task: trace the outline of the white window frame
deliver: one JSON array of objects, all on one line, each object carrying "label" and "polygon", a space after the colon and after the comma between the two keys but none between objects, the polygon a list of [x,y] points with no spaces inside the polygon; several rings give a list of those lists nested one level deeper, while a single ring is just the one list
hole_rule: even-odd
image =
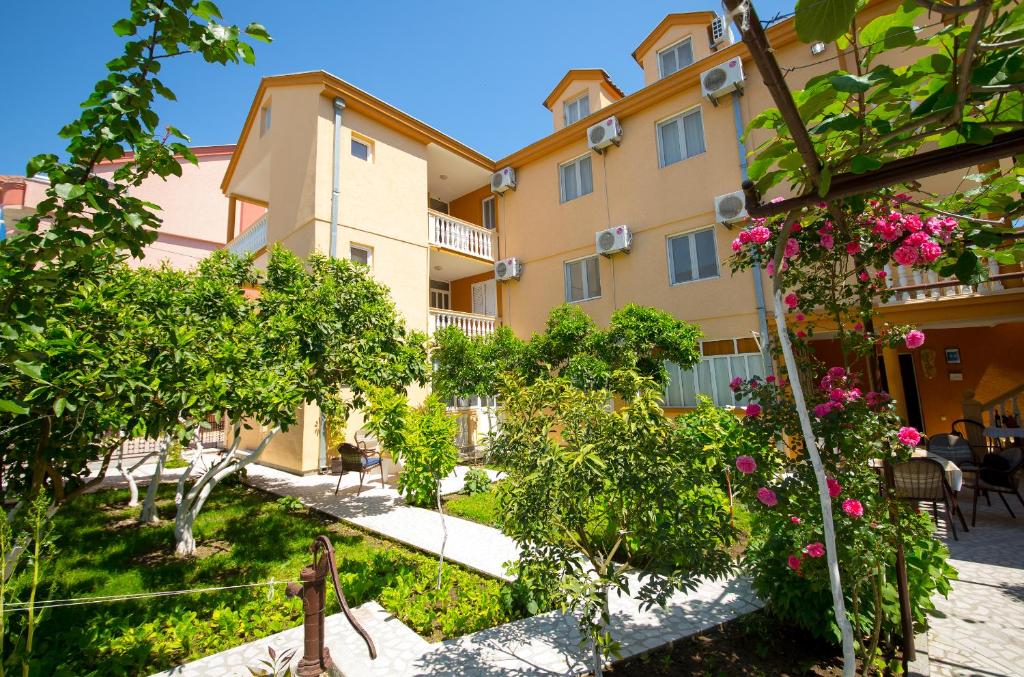
[{"label": "white window frame", "polygon": [[260,113],[260,134],[261,136],[270,131],[272,120],[272,106],[269,104],[262,107]]},{"label": "white window frame", "polygon": [[496,198],[492,195],[485,198],[481,201],[482,216],[481,221],[481,225],[488,230],[492,230],[496,229]]},{"label": "white window frame", "polygon": [[[374,151],[373,142],[363,137],[354,134],[351,136],[350,149],[350,155],[358,160],[363,161],[368,163],[372,163],[374,158]],[[353,145],[358,144],[367,148],[367,156],[365,160],[354,153]]]},{"label": "white window frame", "polygon": [[[708,146],[705,127],[703,121],[703,113],[701,105],[697,105],[657,121],[655,125],[659,169],[678,164],[692,158],[705,154]],[[680,141],[682,145],[681,159],[670,163],[666,163],[661,130],[663,126],[678,120],[680,124]],[[682,125],[682,119],[695,113],[701,118],[701,137],[704,149],[698,153],[690,154],[686,153],[685,131]]]},{"label": "white window frame", "polygon": [[[590,115],[589,98],[589,91],[564,102],[563,103],[563,116],[564,126],[568,126]],[[570,115],[569,113],[572,108],[576,111],[576,118],[570,121]],[[586,113],[580,112],[581,104],[584,100],[586,103]]]},{"label": "white window frame", "polygon": [[[557,169],[560,194],[560,203],[564,204],[593,193],[593,165],[592,154],[588,152],[558,165]],[[590,157],[590,169],[591,173],[590,182],[590,191],[586,193],[580,192],[574,197],[567,200],[565,186],[563,180],[563,168],[571,165],[575,165],[575,176],[578,189],[582,192],[582,177],[580,168],[582,160]]]},{"label": "white window frame", "polygon": [[[665,242],[668,261],[668,274],[670,287],[672,287],[721,278],[721,261],[718,256],[717,245],[717,233],[713,225],[667,235]],[[675,282],[672,240],[680,237],[689,236],[689,249],[691,269],[696,276],[699,270],[697,257],[695,236],[700,232],[710,231],[712,235],[712,241],[717,272],[714,276],[696,277],[690,280]]]},{"label": "white window frame", "polygon": [[[658,63],[659,74],[660,78],[664,78],[686,68],[695,63],[695,57],[693,51],[693,47],[692,36],[687,36],[658,51],[656,55]],[[685,43],[690,43],[690,63],[683,66],[678,66],[679,61],[678,56],[678,52],[676,58],[678,68],[670,73],[665,73],[663,68],[662,55],[667,52],[676,50]]]},{"label": "white window frame", "polygon": [[366,254],[367,261],[365,265],[372,269],[373,267],[373,248],[369,246],[354,243],[350,243],[350,254],[349,259],[351,262],[363,265],[360,261],[355,260],[352,256],[353,250],[359,250],[365,252]]},{"label": "white window frame", "polygon": [[[597,255],[590,255],[569,260],[563,262],[564,294],[567,303],[580,303],[602,298],[602,292],[595,295],[589,295],[592,291],[587,269],[586,261],[593,259],[597,261],[598,278],[597,283],[599,288],[601,284],[600,279],[600,257]],[[570,276],[569,274],[570,266],[574,264],[580,264],[581,268],[581,276],[583,284],[583,297],[579,299],[570,299]]]},{"label": "white window frame", "polygon": [[[764,366],[762,354],[757,352],[736,353],[703,357],[693,368],[685,370],[670,362],[664,363],[669,373],[669,380],[663,395],[664,406],[672,408],[689,408],[697,405],[697,396],[702,395],[708,396],[716,406],[744,406],[749,402],[749,398],[745,397],[738,400],[734,397],[732,390],[728,388],[723,393],[719,392],[718,384],[720,380],[728,382],[738,375],[745,380],[756,374],[763,377]],[[693,372],[694,405],[687,404],[683,395],[681,380],[684,372]],[[728,368],[727,379],[716,379],[716,364],[721,366],[723,357]],[[704,384],[700,377],[700,366],[706,362],[710,383]],[[744,373],[737,373],[733,363],[733,359],[743,359]],[[672,400],[669,393],[674,388],[678,396],[678,402]]]}]

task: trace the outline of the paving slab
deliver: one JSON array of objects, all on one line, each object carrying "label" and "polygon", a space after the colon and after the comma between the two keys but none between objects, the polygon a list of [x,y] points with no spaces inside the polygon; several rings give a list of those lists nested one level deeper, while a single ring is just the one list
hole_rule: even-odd
[{"label": "paving slab", "polygon": [[[937,597],[935,610],[931,615],[928,637],[929,670],[931,677],[1024,677],[1024,507],[1016,497],[1007,497],[1018,518],[1012,518],[998,497],[992,496],[992,507],[979,500],[977,523],[968,533],[958,532],[959,540],[953,540],[946,532],[944,521],[939,523],[939,532],[950,548],[950,562],[959,572],[959,579],[954,582],[949,598]],[[961,506],[970,523],[972,493],[968,489],[961,497]]]},{"label": "paving slab", "polygon": [[[505,580],[513,580],[505,571],[505,563],[517,560],[519,551],[515,542],[494,528],[452,516],[445,516],[443,525],[440,513],[407,505],[392,484],[382,487],[378,475],[376,481],[366,483],[359,494],[357,474],[343,475],[340,489],[335,496],[338,477],[327,475],[296,476],[276,469],[254,464],[248,467],[248,483],[277,495],[296,497],[306,505],[329,515],[427,552],[439,554],[443,542],[446,559],[493,577]],[[447,479],[447,488],[459,491],[465,471],[463,467],[455,476]]]}]

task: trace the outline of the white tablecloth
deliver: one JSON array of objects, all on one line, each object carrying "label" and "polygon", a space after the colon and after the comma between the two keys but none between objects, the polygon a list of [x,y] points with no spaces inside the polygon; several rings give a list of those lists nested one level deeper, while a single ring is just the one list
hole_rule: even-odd
[{"label": "white tablecloth", "polygon": [[963,482],[963,472],[954,462],[937,454],[932,453],[922,450],[918,450],[914,452],[914,456],[932,459],[943,465],[950,488],[955,492],[960,492]]}]

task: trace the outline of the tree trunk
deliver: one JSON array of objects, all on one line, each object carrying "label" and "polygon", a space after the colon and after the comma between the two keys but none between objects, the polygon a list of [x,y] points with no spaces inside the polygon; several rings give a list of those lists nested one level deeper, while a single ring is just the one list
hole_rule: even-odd
[{"label": "tree trunk", "polygon": [[816,478],[822,515],[828,569],[836,622],[841,632],[843,651],[843,677],[854,677],[856,673],[856,662],[852,629],[846,611],[838,564],[834,522],[832,514],[832,500],[828,492],[827,482],[803,392],[798,369],[787,329],[781,290],[777,285],[774,296],[774,312],[781,346],[792,389],[806,447]]},{"label": "tree trunk", "polygon": [[439,556],[437,580],[437,589],[440,590],[442,583],[442,575],[444,560],[444,554],[448,536],[447,528],[442,504],[441,491],[441,481],[439,478],[436,482],[436,496],[438,511],[440,515],[443,537]]},{"label": "tree trunk", "polygon": [[157,455],[157,460],[155,468],[149,484],[141,513],[138,521],[143,524],[157,524],[159,520],[155,503],[162,475],[163,467],[166,460],[169,444],[169,437],[165,436],[160,440]]},{"label": "tree trunk", "polygon": [[177,509],[175,520],[175,554],[180,557],[194,556],[196,544],[193,532],[194,523],[211,492],[223,479],[244,467],[254,462],[262,455],[272,438],[281,428],[275,425],[264,437],[257,449],[244,458],[234,458],[240,442],[241,423],[235,423],[232,444],[222,459],[209,467],[195,482],[189,490],[182,495],[183,482],[179,479],[179,489],[180,501],[176,495]]}]

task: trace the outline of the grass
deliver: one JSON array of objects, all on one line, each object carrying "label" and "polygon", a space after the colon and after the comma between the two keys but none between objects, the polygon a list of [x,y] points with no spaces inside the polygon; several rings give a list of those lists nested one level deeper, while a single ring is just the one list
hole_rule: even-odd
[{"label": "grass", "polygon": [[[62,599],[235,585],[270,580],[296,580],[300,569],[310,561],[309,544],[317,534],[326,533],[334,544],[342,586],[351,607],[374,599],[430,641],[461,635],[527,615],[516,604],[511,586],[446,563],[442,588],[436,591],[437,560],[277,500],[261,491],[240,485],[217,487],[195,524],[198,556],[186,560],[173,556],[173,486],[162,486],[157,507],[163,521],[159,526],[141,527],[135,522],[139,508],[127,508],[127,490],[105,491],[81,497],[54,517],[58,554],[44,564],[46,598]],[[272,599],[267,599],[270,586],[59,608],[46,611],[37,630],[34,675],[145,675],[298,625],[302,614],[299,600],[285,598],[280,582]],[[338,603],[329,592],[328,614],[338,612]],[[7,617],[15,627],[24,622],[21,614]]]},{"label": "grass", "polygon": [[493,485],[490,490],[473,495],[469,495],[462,493],[452,495],[445,497],[445,510],[449,514],[500,529],[499,512],[497,502],[497,494]]}]

